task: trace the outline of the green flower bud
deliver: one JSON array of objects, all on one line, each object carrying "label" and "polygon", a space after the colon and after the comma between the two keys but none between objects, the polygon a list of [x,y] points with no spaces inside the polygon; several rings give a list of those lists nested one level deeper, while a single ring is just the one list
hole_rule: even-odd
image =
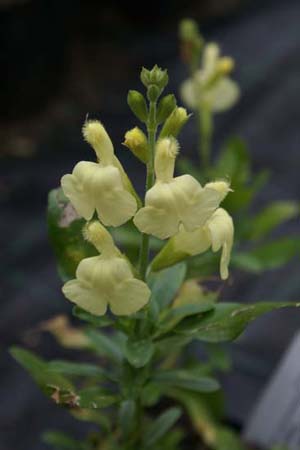
[{"label": "green flower bud", "polygon": [[199,31],[197,23],[191,19],[185,19],[181,21],[179,29],[180,47],[182,59],[187,63],[191,65],[194,69],[198,66],[201,53],[204,45],[204,41]]},{"label": "green flower bud", "polygon": [[147,122],[148,115],[148,111],[146,101],[142,94],[135,90],[129,90],[127,98],[127,102],[130,108],[135,115],[139,120],[143,122]]},{"label": "green flower bud", "polygon": [[143,131],[137,127],[134,128],[126,132],[125,136],[125,140],[123,144],[124,145],[131,150],[134,155],[142,161],[142,162],[147,163],[148,159],[148,147],[147,138]]},{"label": "green flower bud", "polygon": [[144,68],[142,69],[140,77],[142,82],[147,88],[151,85],[153,84],[155,85],[162,91],[168,83],[168,77],[167,70],[163,70],[156,65],[155,65],[152,70],[149,70]]},{"label": "green flower bud", "polygon": [[199,36],[198,26],[195,20],[191,19],[184,19],[180,22],[179,29],[179,36],[181,40],[186,41],[191,41]]},{"label": "green flower bud", "polygon": [[176,99],[174,95],[170,94],[164,97],[163,97],[159,103],[157,111],[157,122],[160,123],[164,122],[169,116],[175,108],[176,106]]},{"label": "green flower bud", "polygon": [[147,87],[150,83],[150,71],[144,67],[143,67],[140,74],[140,79],[144,86]]},{"label": "green flower bud", "polygon": [[182,128],[190,117],[187,113],[186,109],[182,107],[176,107],[173,111],[169,116],[163,126],[160,133],[160,138],[171,136],[177,137]]},{"label": "green flower bud", "polygon": [[161,93],[161,89],[156,85],[155,84],[151,84],[148,88],[147,93],[147,97],[150,102],[156,102],[158,98]]}]

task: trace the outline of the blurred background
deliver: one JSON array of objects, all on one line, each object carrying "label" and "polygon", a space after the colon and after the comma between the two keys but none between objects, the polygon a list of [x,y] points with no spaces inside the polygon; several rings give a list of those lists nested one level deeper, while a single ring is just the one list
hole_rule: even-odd
[{"label": "blurred background", "polygon": [[[140,89],[139,72],[142,66],[149,68],[156,63],[169,71],[170,81],[168,92],[178,92],[179,85],[187,76],[186,68],[179,59],[177,34],[178,20],[189,16],[197,20],[206,39],[218,41],[224,53],[232,56],[237,61],[234,76],[241,86],[242,99],[230,112],[217,117],[214,148],[218,149],[227,135],[239,135],[248,141],[255,170],[269,169],[273,172],[268,187],[257,199],[255,207],[271,199],[299,199],[300,187],[299,167],[300,157],[299,142],[300,0],[216,0],[129,2],[62,0],[0,0],[1,65],[0,78],[0,191],[1,231],[0,330],[1,334],[0,381],[0,450],[41,450],[45,448],[38,438],[44,429],[63,428],[80,436],[88,426],[71,419],[67,413],[51,404],[38,390],[32,380],[9,356],[7,349],[12,343],[36,347],[48,358],[62,356],[62,352],[49,335],[36,342],[27,333],[42,321],[62,312],[70,312],[72,306],[63,299],[53,254],[47,240],[46,212],[47,192],[58,185],[62,175],[70,171],[78,160],[89,159],[93,156],[81,137],[81,127],[87,114],[102,121],[113,139],[118,156],[125,165],[138,190],[142,191],[143,172],[139,163],[121,145],[125,131],[136,123],[126,104],[127,89]],[[297,311],[281,311],[257,320],[233,346],[234,370],[222,380],[226,389],[228,421],[240,427],[246,421],[258,395],[295,332],[300,328],[300,317]],[[236,272],[233,285],[226,290],[226,300],[243,301],[300,300],[299,260],[295,259],[282,269],[265,273],[261,276]],[[194,157],[197,138],[191,120],[179,139],[186,156]],[[299,227],[297,220],[285,226],[284,233],[293,233]]]}]

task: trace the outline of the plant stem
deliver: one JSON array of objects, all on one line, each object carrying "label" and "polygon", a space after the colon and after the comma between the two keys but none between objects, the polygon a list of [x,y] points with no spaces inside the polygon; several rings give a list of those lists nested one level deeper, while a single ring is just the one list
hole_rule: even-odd
[{"label": "plant stem", "polygon": [[199,130],[199,155],[202,166],[205,173],[209,170],[211,161],[211,147],[212,135],[213,129],[212,116],[211,112],[209,108],[201,108],[201,110],[199,109],[197,113],[197,117]]},{"label": "plant stem", "polygon": [[[154,160],[155,144],[157,127],[156,118],[156,102],[150,102],[149,115],[147,126],[148,136],[149,159],[147,165],[146,189],[146,193],[153,185],[154,181]],[[148,263],[149,255],[149,242],[150,236],[143,233],[142,238],[140,250],[140,275],[142,280],[145,280]]]}]

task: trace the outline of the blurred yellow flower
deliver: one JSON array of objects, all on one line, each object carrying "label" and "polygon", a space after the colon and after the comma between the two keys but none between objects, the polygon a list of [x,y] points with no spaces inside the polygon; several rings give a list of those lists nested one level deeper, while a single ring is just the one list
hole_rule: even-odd
[{"label": "blurred yellow flower", "polygon": [[227,182],[223,181],[207,184],[203,188],[196,179],[189,175],[185,175],[173,178],[174,168],[176,156],[178,152],[178,142],[173,138],[164,138],[159,140],[156,148],[155,161],[156,184],[146,193],[145,202],[145,206],[138,211],[134,218],[134,222],[138,229],[144,233],[151,234],[161,239],[165,239],[174,235],[179,231],[180,223],[185,231],[192,231],[201,226],[206,222],[219,205],[229,190],[229,186]]},{"label": "blurred yellow flower", "polygon": [[115,245],[111,236],[105,228],[97,221],[87,225],[85,236],[101,253],[101,255],[84,259],[79,264],[76,273],[76,278],[65,283],[62,289],[66,298],[75,303],[82,308],[95,315],[104,315],[108,306],[114,315],[129,315],[134,313],[141,309],[148,301],[151,293],[147,285],[142,281],[134,278],[131,266],[127,259],[123,256]]},{"label": "blurred yellow flower", "polygon": [[121,165],[115,156],[112,143],[102,124],[97,121],[87,121],[83,128],[83,133],[85,138],[91,145],[95,151],[99,160],[98,163],[83,161],[79,162],[74,168],[72,174],[64,175],[61,180],[61,184],[64,192],[71,202],[79,215],[88,220],[92,219],[95,209],[100,220],[107,226],[118,226],[126,222],[135,214],[137,207],[137,202],[131,189],[130,183]]},{"label": "blurred yellow flower", "polygon": [[234,65],[233,59],[228,57],[220,57],[220,50],[217,44],[210,43],[205,46],[203,53],[203,59],[202,68],[196,71],[192,77],[183,82],[181,89],[181,96],[185,104],[190,108],[196,110],[202,107],[208,108],[214,112],[221,112],[231,108],[237,101],[240,95],[238,84],[227,76],[233,69]]}]

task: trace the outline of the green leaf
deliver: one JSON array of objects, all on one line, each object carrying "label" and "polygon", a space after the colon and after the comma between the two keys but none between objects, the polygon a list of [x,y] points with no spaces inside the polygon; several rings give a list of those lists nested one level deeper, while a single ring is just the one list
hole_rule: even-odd
[{"label": "green leaf", "polygon": [[171,267],[160,271],[155,273],[150,273],[148,277],[147,281],[152,293],[150,300],[150,307],[154,305],[153,309],[157,312],[169,305],[174,298],[177,292],[181,286],[185,278],[186,274],[186,264],[182,262]]},{"label": "green leaf", "polygon": [[198,180],[202,181],[203,182],[205,180],[201,180],[201,173],[197,166],[189,159],[185,157],[181,156],[176,163],[176,165],[178,169],[181,174],[185,174],[187,173],[191,175]]},{"label": "green leaf", "polygon": [[90,450],[91,448],[89,444],[84,442],[80,442],[76,439],[75,439],[64,433],[57,431],[50,431],[42,434],[42,440],[47,444],[52,446],[58,450]]},{"label": "green leaf", "polygon": [[143,387],[141,395],[141,400],[143,405],[147,407],[150,407],[155,405],[159,400],[162,394],[162,390],[160,385],[150,382]]},{"label": "green leaf", "polygon": [[181,444],[185,436],[185,433],[183,428],[176,427],[176,429],[172,428],[172,432],[165,434],[163,438],[160,441],[158,445],[157,443],[153,449],[154,450],[182,450],[182,446]]},{"label": "green leaf", "polygon": [[135,428],[136,405],[135,401],[131,399],[128,399],[121,402],[119,412],[119,422],[123,433],[125,437],[129,435]]},{"label": "green leaf", "polygon": [[69,411],[74,418],[79,421],[93,423],[99,426],[106,432],[111,432],[111,424],[110,417],[105,409],[102,410],[98,409],[91,409],[75,408]]},{"label": "green leaf", "polygon": [[246,271],[246,272],[255,273],[257,274],[264,271],[265,270],[260,260],[254,256],[251,252],[252,251],[248,252],[237,251],[239,252],[234,252],[231,257],[231,265],[239,269]]},{"label": "green leaf", "polygon": [[211,173],[211,178],[221,178],[228,177],[231,183],[231,187],[234,192],[227,196],[223,203],[223,207],[231,213],[248,207],[254,197],[267,181],[269,174],[265,171],[253,176],[251,172],[251,163],[250,154],[245,142],[241,139],[237,137],[233,137],[226,142],[219,156]]},{"label": "green leaf", "polygon": [[78,392],[78,403],[81,408],[94,409],[100,409],[108,407],[118,402],[119,401],[119,397],[109,394],[101,388],[94,386],[95,387],[90,387],[83,389]]},{"label": "green leaf", "polygon": [[230,354],[229,353],[224,347],[218,344],[212,343],[207,343],[206,346],[207,351],[209,360],[210,367],[211,367],[216,370],[218,370],[224,372],[228,372],[231,368],[232,367]]},{"label": "green leaf", "polygon": [[247,252],[237,252],[233,254],[232,260],[232,264],[241,269],[256,273],[259,273],[265,270],[276,269],[287,263],[295,256],[300,253],[300,237],[284,237],[270,243],[263,244],[256,248]]},{"label": "green leaf", "polygon": [[188,265],[188,277],[199,277],[199,274],[201,274],[201,277],[207,277],[214,274],[219,273],[220,257],[219,253],[214,253],[208,250],[206,253],[194,256],[189,258]]},{"label": "green leaf", "polygon": [[96,316],[84,310],[77,306],[74,306],[72,310],[72,314],[76,317],[96,327],[106,327],[111,325],[115,322],[114,321],[113,319],[106,315],[102,316]]},{"label": "green leaf", "polygon": [[233,189],[245,184],[249,180],[250,176],[250,156],[245,142],[241,139],[237,137],[233,137],[228,139],[220,153],[218,159],[215,164],[213,171],[214,177],[219,178],[228,177],[231,181],[231,185]]},{"label": "green leaf", "polygon": [[161,330],[159,334],[165,333],[169,331],[177,325],[181,321],[185,318],[190,316],[197,315],[201,313],[209,311],[214,308],[214,303],[209,301],[204,301],[200,303],[189,304],[175,308],[170,309],[166,311],[164,315],[160,321],[158,325],[160,330]]},{"label": "green leaf", "polygon": [[[176,388],[168,391],[166,395],[181,403],[186,411],[192,423],[194,429],[204,442],[210,447],[215,448],[217,424],[220,419],[223,418],[224,413],[223,409],[223,398],[222,391],[206,394],[193,392],[183,389]],[[230,448],[226,450],[231,450]]]},{"label": "green leaf", "polygon": [[239,435],[233,430],[227,427],[220,427],[216,429],[216,440],[215,449],[218,450],[246,450],[246,448],[241,439]]},{"label": "green leaf", "polygon": [[56,360],[49,362],[47,366],[49,371],[51,372],[70,375],[74,376],[95,377],[104,378],[108,377],[106,371],[99,367],[92,364],[84,363],[78,363],[61,360]]},{"label": "green leaf", "polygon": [[143,438],[144,447],[148,448],[153,446],[171,429],[180,417],[182,413],[181,408],[173,407],[158,416],[156,420],[146,429]]},{"label": "green leaf", "polygon": [[260,239],[265,236],[275,228],[284,222],[289,220],[295,217],[299,214],[300,209],[298,203],[291,201],[278,201],[270,204],[252,219],[249,227],[250,231],[250,237],[253,239]]},{"label": "green leaf", "polygon": [[112,335],[107,335],[95,330],[91,329],[86,331],[86,334],[90,339],[94,349],[100,356],[106,357],[113,361],[118,363],[122,362],[123,358],[123,354],[122,349],[120,343],[117,338],[116,334]]},{"label": "green leaf", "polygon": [[62,189],[58,188],[50,191],[48,199],[48,211],[47,216],[49,237],[57,260],[59,273],[63,281],[74,278],[77,266],[82,259],[91,256],[97,255],[96,249],[89,243],[83,239],[82,231],[85,221],[78,216],[68,199],[63,194]]},{"label": "green leaf", "polygon": [[154,375],[153,379],[155,382],[164,384],[170,387],[179,387],[183,388],[197,392],[211,392],[215,391],[219,389],[219,383],[214,379],[210,377],[204,376],[199,376],[199,375],[187,370],[180,369],[178,370],[167,370],[159,372]]},{"label": "green leaf", "polygon": [[29,373],[46,395],[49,395],[53,393],[53,389],[54,387],[61,390],[73,390],[73,386],[71,382],[61,375],[50,370],[49,371],[48,363],[43,360],[44,359],[38,357],[31,352],[27,350],[18,347],[14,347],[9,351],[15,360],[19,362]]},{"label": "green leaf", "polygon": [[193,340],[190,336],[178,335],[167,335],[167,337],[160,339],[156,341],[156,345],[159,351],[168,355],[170,354],[170,349],[177,351],[180,347],[183,347],[187,345]]},{"label": "green leaf", "polygon": [[[41,389],[57,403],[71,408],[76,407],[91,409],[104,408],[118,401],[118,397],[108,394],[102,389],[95,387],[84,389],[78,392],[75,391],[73,385],[65,378],[61,374],[52,369],[58,367],[62,368],[62,362],[58,363],[56,362],[52,363],[48,363],[37,357],[30,352],[19,348],[12,348],[11,353],[16,360],[29,372]],[[74,362],[69,364],[64,363],[64,368],[70,370],[72,365],[78,374],[78,368]],[[88,367],[90,372],[92,367]],[[85,369],[88,369],[86,364]],[[86,376],[88,371],[85,371]]]},{"label": "green leaf", "polygon": [[131,365],[136,368],[141,368],[145,366],[151,359],[154,353],[155,348],[153,342],[150,340],[145,339],[138,341],[132,341],[128,340],[126,344],[124,353],[126,358]]},{"label": "green leaf", "polygon": [[248,324],[261,315],[274,310],[287,307],[299,307],[300,303],[282,302],[263,302],[251,304],[225,303],[216,304],[214,311],[206,313],[204,317],[188,319],[179,325],[176,331],[207,342],[222,342],[236,339],[244,330]]},{"label": "green leaf", "polygon": [[[270,175],[268,171],[262,171],[256,175],[251,177],[251,182],[249,182],[249,185],[241,185],[233,191],[234,192],[227,196],[222,204],[222,206],[231,213],[236,213],[241,211],[239,210],[247,210],[251,204],[255,196],[263,187],[269,179],[269,175]],[[239,221],[235,223],[239,228]],[[244,217],[247,219],[247,216]]]}]

